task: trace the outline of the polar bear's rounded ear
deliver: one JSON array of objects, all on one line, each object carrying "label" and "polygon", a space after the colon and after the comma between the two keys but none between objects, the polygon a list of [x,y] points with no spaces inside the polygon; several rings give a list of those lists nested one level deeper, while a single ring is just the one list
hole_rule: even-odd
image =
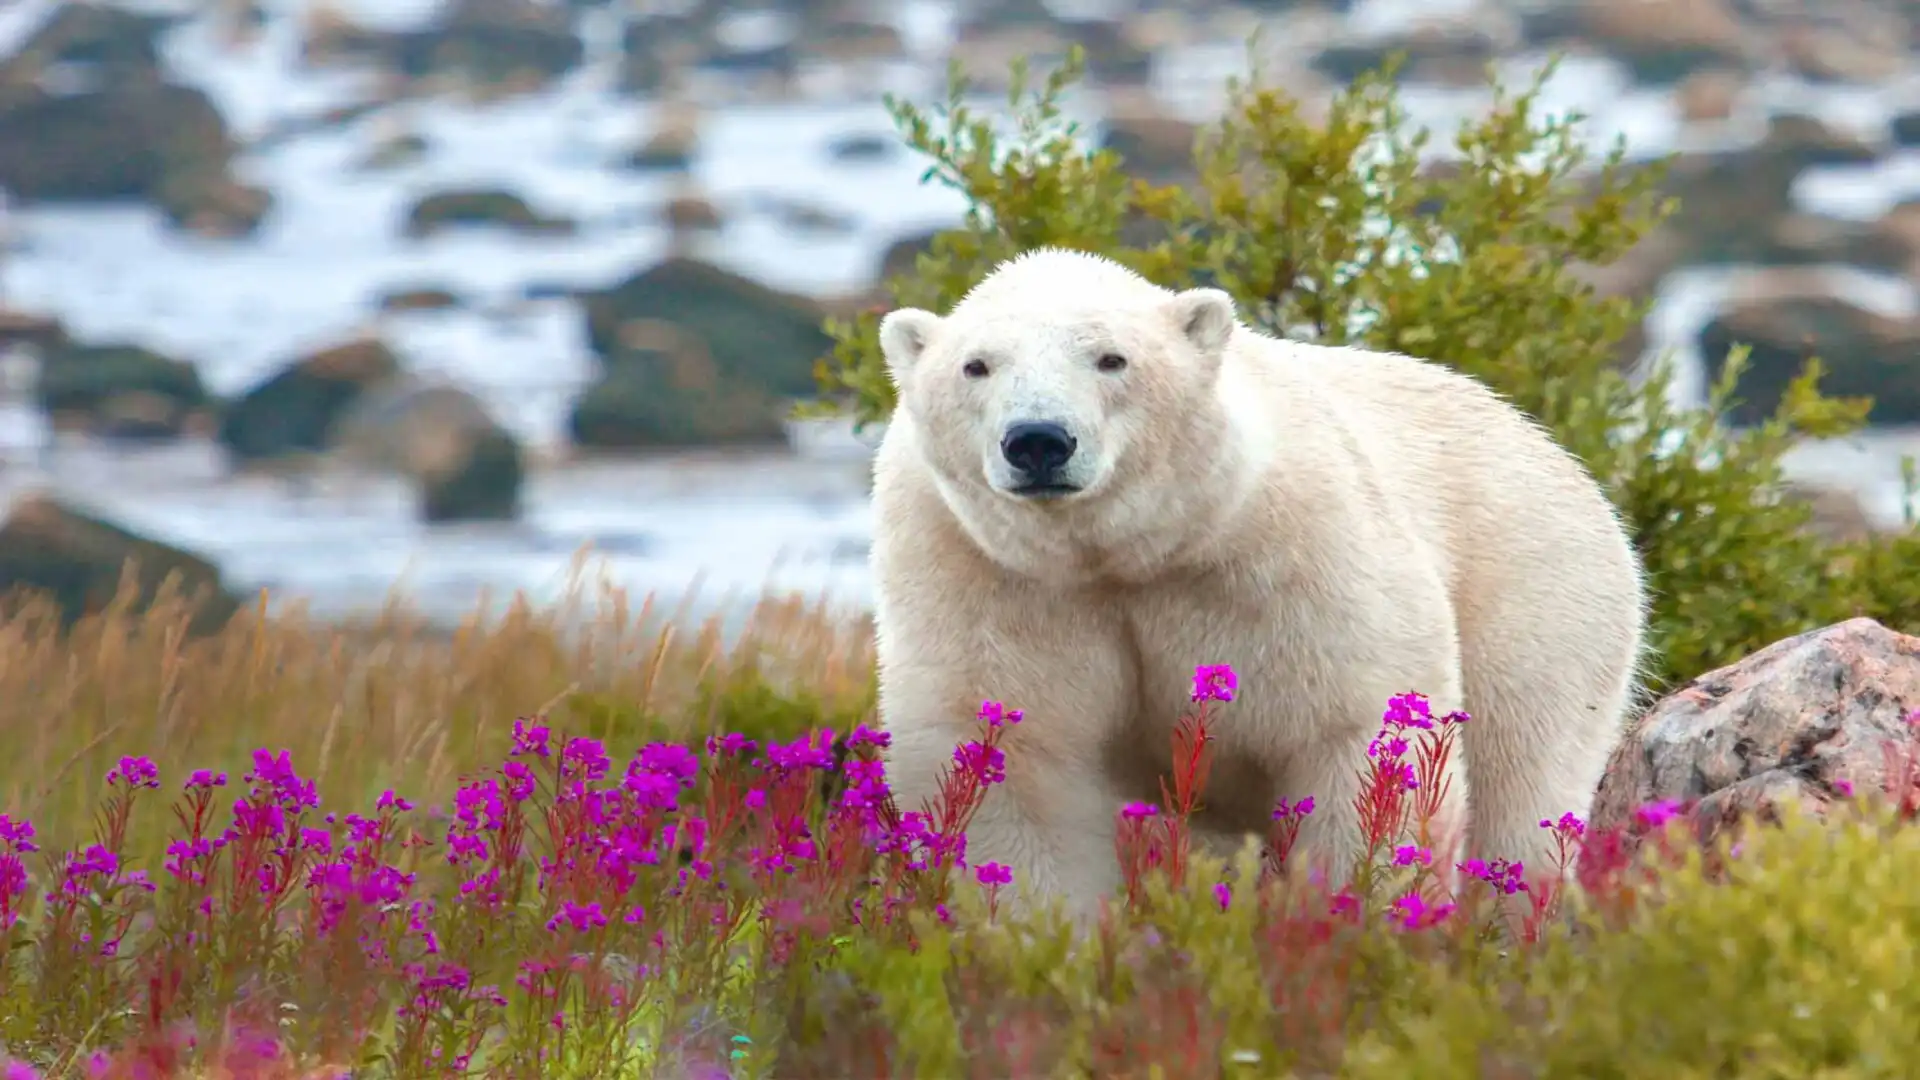
[{"label": "polar bear's rounded ear", "polygon": [[1234,301],[1228,293],[1214,288],[1194,288],[1177,293],[1169,303],[1170,313],[1178,329],[1197,349],[1206,354],[1216,353],[1225,347],[1236,325],[1236,313]]},{"label": "polar bear's rounded ear", "polygon": [[924,353],[942,319],[932,312],[915,308],[901,308],[891,312],[882,318],[878,330],[879,341],[891,376],[896,386],[902,386],[906,378]]}]

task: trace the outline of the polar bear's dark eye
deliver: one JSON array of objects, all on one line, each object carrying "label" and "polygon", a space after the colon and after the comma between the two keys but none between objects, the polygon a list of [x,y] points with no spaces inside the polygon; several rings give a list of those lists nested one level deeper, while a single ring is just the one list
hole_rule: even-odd
[{"label": "polar bear's dark eye", "polygon": [[963,367],[963,373],[969,378],[982,378],[988,375],[989,369],[985,361],[977,358],[967,361]]},{"label": "polar bear's dark eye", "polygon": [[1110,353],[1101,356],[1096,363],[1098,370],[1108,373],[1118,372],[1126,368],[1128,362],[1124,357],[1117,354]]}]

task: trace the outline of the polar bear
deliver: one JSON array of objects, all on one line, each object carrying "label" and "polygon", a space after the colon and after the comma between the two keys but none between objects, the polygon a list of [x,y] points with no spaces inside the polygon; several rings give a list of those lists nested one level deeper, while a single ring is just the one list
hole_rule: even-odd
[{"label": "polar bear", "polygon": [[1001,263],[945,316],[905,307],[884,316],[878,334],[899,402],[874,458],[872,567],[881,719],[891,738],[887,769],[903,809],[931,798],[957,743],[973,736],[983,698],[1025,711],[1005,742],[1007,779],[986,798],[967,835],[967,860],[1008,864],[1016,896],[1057,898],[1083,916],[1118,888],[1117,809],[1128,800],[1154,801],[1197,664],[1233,664],[1240,678],[1238,697],[1220,714],[1205,828],[1220,836],[1265,831],[1275,798],[1316,798],[1295,849],[1343,868],[1359,848],[1358,776],[1390,696],[1416,689],[1440,709],[1471,712],[1461,735],[1469,851],[1550,866],[1547,819],[1587,811],[1640,682],[1646,605],[1641,566],[1620,519],[1590,474],[1530,419],[1474,379],[1418,358],[1279,340],[1241,324],[1228,294],[1207,287],[1170,292],[1097,255],[1040,248]]}]

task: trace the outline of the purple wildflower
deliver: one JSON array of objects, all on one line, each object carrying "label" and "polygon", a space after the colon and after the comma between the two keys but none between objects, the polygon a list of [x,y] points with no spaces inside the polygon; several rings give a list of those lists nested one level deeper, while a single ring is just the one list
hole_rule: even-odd
[{"label": "purple wildflower", "polygon": [[1238,688],[1237,675],[1231,665],[1197,665],[1193,678],[1191,699],[1195,704],[1211,701],[1226,703],[1233,701]]},{"label": "purple wildflower", "polygon": [[1021,710],[1009,710],[999,701],[987,700],[983,701],[976,717],[991,728],[995,729],[1019,724],[1023,720],[1024,714]]},{"label": "purple wildflower", "polygon": [[1313,796],[1307,796],[1290,805],[1288,800],[1284,798],[1278,800],[1271,815],[1272,819],[1278,821],[1285,820],[1289,818],[1303,818],[1309,816],[1313,813],[1315,804]]},{"label": "purple wildflower", "polygon": [[1432,866],[1432,855],[1428,848],[1412,845],[1404,845],[1396,848],[1393,859],[1393,865],[1400,867],[1406,867],[1416,865],[1427,867]]},{"label": "purple wildflower", "polygon": [[1666,799],[1646,803],[1635,809],[1635,817],[1644,826],[1650,829],[1661,828],[1680,814],[1683,804],[1679,799]]},{"label": "purple wildflower", "polygon": [[160,787],[158,768],[149,757],[124,757],[107,773],[106,781],[109,786],[124,785],[131,789]]},{"label": "purple wildflower", "polygon": [[993,785],[1006,780],[1004,753],[998,748],[975,740],[969,740],[956,747],[953,753],[953,761],[960,770],[982,785]]},{"label": "purple wildflower", "polygon": [[1431,904],[1417,892],[1410,892],[1395,900],[1390,906],[1390,913],[1404,929],[1415,930],[1431,927],[1446,919],[1455,909],[1455,905],[1450,902]]}]

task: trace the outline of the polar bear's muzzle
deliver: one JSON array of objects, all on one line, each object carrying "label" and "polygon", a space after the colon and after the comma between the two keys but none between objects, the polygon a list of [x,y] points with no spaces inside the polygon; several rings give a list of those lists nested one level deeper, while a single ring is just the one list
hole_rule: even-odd
[{"label": "polar bear's muzzle", "polygon": [[1022,421],[1008,425],[1000,444],[1002,456],[1012,470],[1013,483],[1008,490],[1022,497],[1043,499],[1060,497],[1078,492],[1081,488],[1067,479],[1066,470],[1077,449],[1077,441],[1063,425],[1050,421]]}]

